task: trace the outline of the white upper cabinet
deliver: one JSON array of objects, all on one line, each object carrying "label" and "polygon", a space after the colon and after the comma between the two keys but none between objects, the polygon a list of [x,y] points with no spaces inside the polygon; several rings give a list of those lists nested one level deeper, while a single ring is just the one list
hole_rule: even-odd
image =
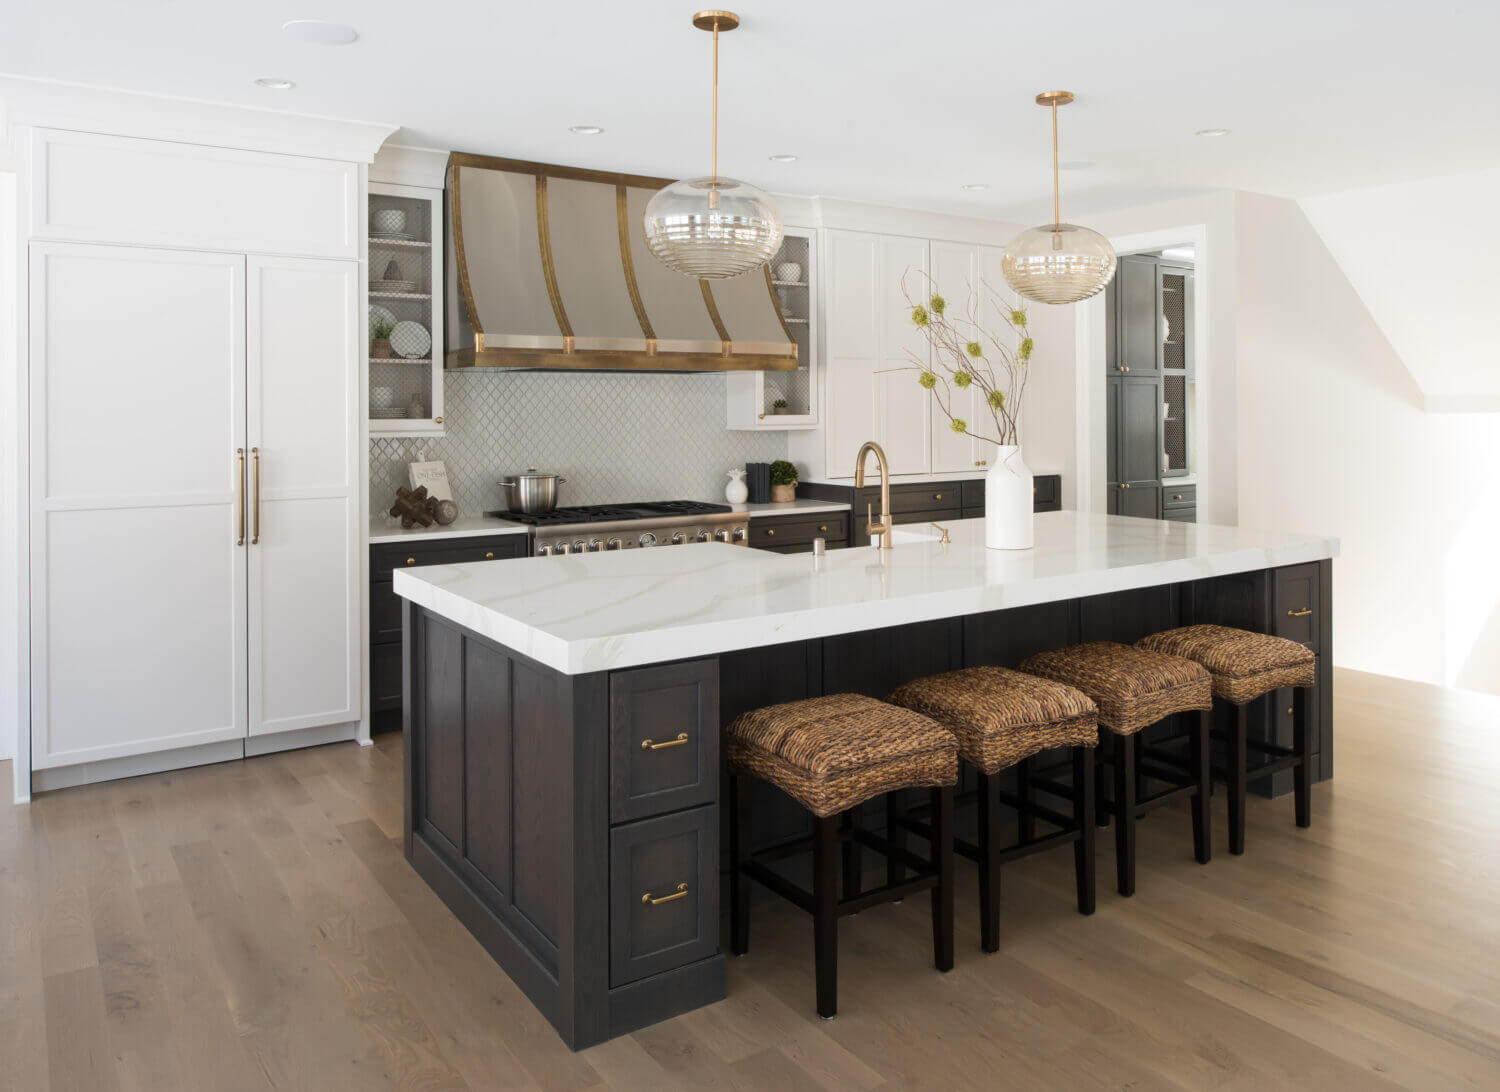
[{"label": "white upper cabinet", "polygon": [[918,384],[918,370],[930,360],[925,337],[912,323],[908,292],[915,301],[924,298],[928,281],[928,243],[924,240],[893,236],[877,238],[877,335],[879,346],[876,381],[880,440],[890,462],[892,474],[927,473],[930,466],[929,442],[931,433],[927,392]]},{"label": "white upper cabinet", "polygon": [[[981,469],[980,462],[987,457],[976,448],[989,445],[953,431],[949,417],[941,409],[939,398],[948,398],[950,412],[978,431],[991,432],[985,426],[989,412],[976,385],[962,389],[940,383],[934,394],[927,395],[932,435],[932,473],[960,472]],[[945,314],[965,342],[973,339],[976,327],[970,318],[977,314],[982,292],[979,271],[979,246],[935,241],[931,245],[933,290],[945,297]],[[947,370],[939,368],[939,376],[947,378]]]},{"label": "white upper cabinet", "polygon": [[865,441],[879,437],[875,395],[875,375],[877,355],[877,236],[855,232],[827,231],[826,240],[825,298],[827,351],[825,361],[825,423],[829,476],[852,476],[854,456]]},{"label": "white upper cabinet", "polygon": [[31,130],[31,238],[41,240],[70,240],[212,250],[359,258],[360,171],[356,163],[115,136],[39,128]]}]

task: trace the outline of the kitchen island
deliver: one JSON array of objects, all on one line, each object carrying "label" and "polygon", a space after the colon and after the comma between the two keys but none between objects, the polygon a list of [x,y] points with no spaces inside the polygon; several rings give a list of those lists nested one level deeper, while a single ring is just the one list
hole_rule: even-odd
[{"label": "kitchen island", "polygon": [[[856,692],[880,697],[909,679],[973,664],[1013,665],[1034,652],[1087,640],[1127,641],[1184,623],[1215,622],[1299,639],[1319,654],[1319,685],[1311,708],[1317,780],[1332,776],[1331,561],[1339,546],[1333,539],[1070,512],[1037,515],[1035,549],[1018,553],[985,550],[982,519],[949,523],[950,543],[930,524],[899,528],[893,550],[860,547],[816,556],[774,554],[721,543],[397,570],[393,589],[403,600],[406,857],[574,1048],[580,1048],[724,997],[724,967],[718,939],[720,727],[745,709],[827,693]],[[800,809],[757,805],[757,841],[767,845],[799,836]],[[1252,707],[1252,736],[1287,742],[1291,726],[1279,691]]]}]

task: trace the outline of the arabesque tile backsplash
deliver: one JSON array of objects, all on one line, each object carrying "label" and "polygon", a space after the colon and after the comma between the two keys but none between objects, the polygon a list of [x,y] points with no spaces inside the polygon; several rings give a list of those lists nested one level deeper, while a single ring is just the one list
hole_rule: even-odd
[{"label": "arabesque tile backsplash", "polygon": [[496,479],[531,466],[567,477],[559,492],[562,505],[669,499],[722,500],[729,467],[787,457],[786,433],[734,431],[725,428],[725,376],[714,374],[515,372],[468,369],[444,373],[446,436],[426,438],[372,438],[370,446],[370,503],[373,517],[388,512],[397,487],[407,484],[410,461],[443,460],[461,516],[474,516],[502,506]]}]

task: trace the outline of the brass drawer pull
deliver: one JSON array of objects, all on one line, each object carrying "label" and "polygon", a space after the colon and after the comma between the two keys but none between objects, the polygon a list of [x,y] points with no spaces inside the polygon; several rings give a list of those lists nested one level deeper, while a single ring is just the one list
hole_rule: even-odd
[{"label": "brass drawer pull", "polygon": [[260,485],[260,455],[258,447],[252,447],[253,508],[252,513],[252,532],[251,545],[258,544],[260,529],[261,490]]},{"label": "brass drawer pull", "polygon": [[675,739],[659,742],[655,742],[649,738],[643,740],[641,744],[641,750],[657,750],[684,745],[688,742],[689,738],[688,734],[684,732],[678,734]]},{"label": "brass drawer pull", "polygon": [[246,532],[245,497],[245,452],[243,448],[236,448],[237,464],[237,513],[238,535],[236,545],[242,547],[245,543]]},{"label": "brass drawer pull", "polygon": [[653,906],[671,902],[686,897],[689,892],[689,886],[687,882],[682,882],[677,885],[676,891],[668,895],[655,897],[649,892],[643,893],[641,900],[642,904]]},{"label": "brass drawer pull", "polygon": [[1311,608],[1304,607],[1300,609],[1289,609],[1287,613],[1289,617],[1303,617],[1311,615],[1313,613]]}]

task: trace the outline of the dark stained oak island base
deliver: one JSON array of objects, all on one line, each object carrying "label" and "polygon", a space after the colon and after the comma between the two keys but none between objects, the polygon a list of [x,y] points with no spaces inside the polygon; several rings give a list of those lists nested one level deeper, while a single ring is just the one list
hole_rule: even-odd
[{"label": "dark stained oak island base", "polygon": [[[1323,561],[735,651],[698,659],[573,675],[554,670],[403,599],[405,765],[405,857],[575,1050],[725,997],[724,957],[719,944],[720,726],[745,709],[827,693],[857,692],[883,698],[894,686],[920,676],[975,664],[1013,665],[1034,652],[1087,640],[1129,641],[1178,625],[1210,621],[1297,639],[1319,653],[1318,686],[1310,705],[1316,781],[1332,776],[1331,561]],[[770,844],[803,835],[801,810],[770,797],[757,807],[757,841]],[[1290,700],[1278,691],[1250,707],[1252,738],[1290,743]],[[1289,773],[1261,790],[1287,792]]]}]

